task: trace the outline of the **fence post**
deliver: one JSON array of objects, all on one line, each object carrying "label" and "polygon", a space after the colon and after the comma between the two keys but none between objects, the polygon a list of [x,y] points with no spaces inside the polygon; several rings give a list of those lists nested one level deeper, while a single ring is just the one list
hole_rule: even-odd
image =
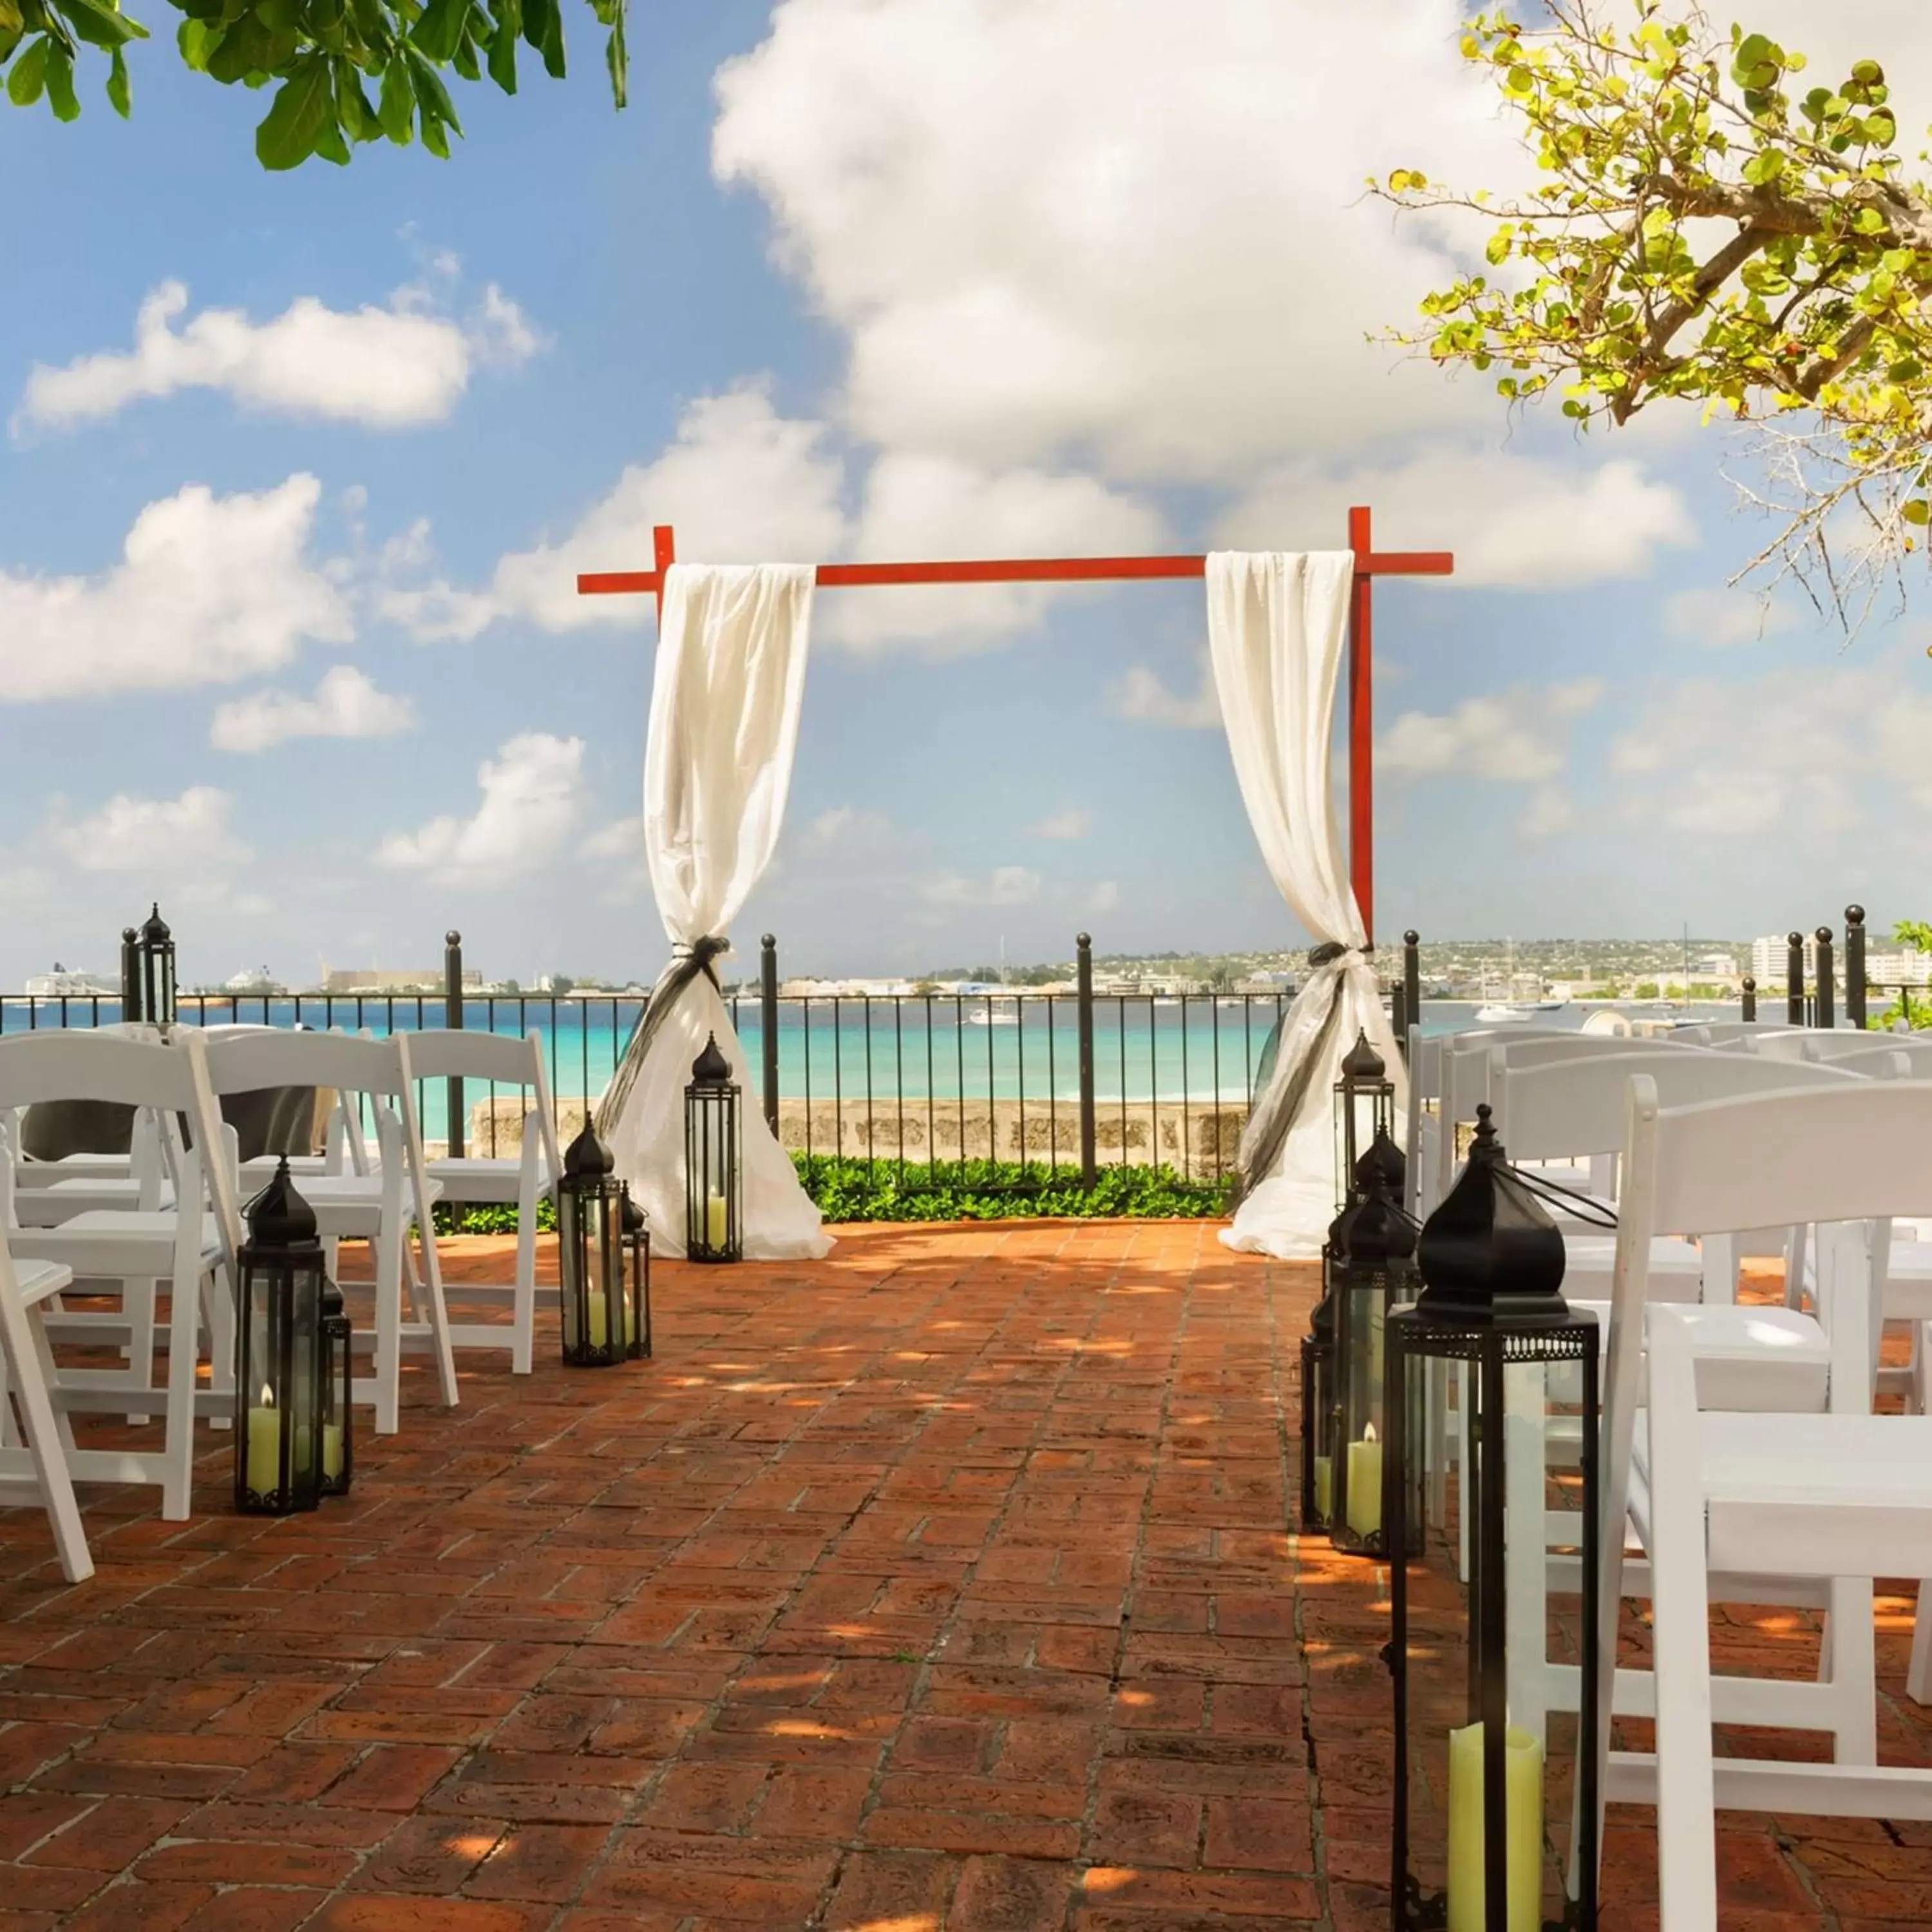
[{"label": "fence post", "polygon": [[1391,1028],[1399,1047],[1406,1058],[1408,1031],[1408,1022],[1406,1012],[1406,986],[1398,977],[1390,988],[1390,1016]]},{"label": "fence post", "polygon": [[[1420,1017],[1419,946],[1420,940],[1418,931],[1411,928],[1404,932],[1402,977],[1405,994],[1404,1003],[1406,1024],[1412,1027],[1420,1024]],[[1402,1042],[1406,1053],[1408,1044],[1406,1034]]]},{"label": "fence post", "polygon": [[1096,1118],[1093,971],[1090,935],[1083,932],[1076,935],[1076,976],[1081,1168],[1083,1184],[1090,1188],[1096,1183]]},{"label": "fence post", "polygon": [[124,1024],[142,1019],[142,998],[138,965],[138,931],[131,926],[124,928],[122,936],[122,1018]]},{"label": "fence post", "polygon": [[[446,932],[445,978],[446,1004],[445,1024],[448,1030],[461,1030],[464,1023],[461,934],[453,928]],[[465,1126],[463,1114],[464,1083],[460,1076],[452,1076],[447,1081],[448,1151],[450,1159],[462,1159],[464,1154]]]},{"label": "fence post", "polygon": [[778,1015],[778,979],[776,936],[767,932],[761,937],[760,1006],[763,1097],[765,1118],[775,1137],[779,1130]]},{"label": "fence post", "polygon": [[1754,978],[1748,975],[1743,978],[1742,984],[1742,1018],[1744,1022],[1754,1023],[1757,1019],[1756,1004],[1756,982]]},{"label": "fence post", "polygon": [[1802,1028],[1805,1023],[1805,1006],[1803,950],[1804,935],[1794,929],[1787,934],[1787,1024]]},{"label": "fence post", "polygon": [[1865,914],[1863,907],[1855,904],[1845,908],[1845,1008],[1848,1024],[1862,1031],[1868,1027]]},{"label": "fence post", "polygon": [[1822,926],[1815,932],[1816,946],[1815,971],[1816,986],[1816,1026],[1826,1029],[1835,1028],[1835,987],[1832,952],[1832,934],[1830,928]]}]

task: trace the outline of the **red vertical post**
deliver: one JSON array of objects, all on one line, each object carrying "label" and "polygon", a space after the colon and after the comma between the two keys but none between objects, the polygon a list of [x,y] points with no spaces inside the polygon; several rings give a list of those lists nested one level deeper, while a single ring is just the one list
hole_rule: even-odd
[{"label": "red vertical post", "polygon": [[1348,686],[1349,704],[1349,858],[1353,891],[1370,944],[1374,936],[1373,784],[1372,753],[1372,577],[1369,569],[1372,546],[1371,511],[1367,506],[1355,506],[1348,512],[1348,545],[1355,556],[1349,616]]},{"label": "red vertical post", "polygon": [[654,567],[658,574],[659,580],[656,594],[658,616],[662,626],[664,589],[662,574],[675,560],[674,528],[669,524],[653,526]]}]

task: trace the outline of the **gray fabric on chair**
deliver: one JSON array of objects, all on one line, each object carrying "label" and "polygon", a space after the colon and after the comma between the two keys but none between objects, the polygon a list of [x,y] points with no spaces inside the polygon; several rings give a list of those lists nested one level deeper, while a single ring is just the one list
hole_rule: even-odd
[{"label": "gray fabric on chair", "polygon": [[[89,1101],[42,1102],[25,1109],[21,1128],[22,1157],[32,1160],[55,1161],[78,1153],[127,1153],[131,1139],[133,1109],[119,1104]],[[307,1154],[316,1151],[314,1134],[314,1090],[312,1088],[284,1088],[226,1095],[220,1102],[223,1119],[237,1130],[240,1159],[244,1162],[268,1154]]]}]

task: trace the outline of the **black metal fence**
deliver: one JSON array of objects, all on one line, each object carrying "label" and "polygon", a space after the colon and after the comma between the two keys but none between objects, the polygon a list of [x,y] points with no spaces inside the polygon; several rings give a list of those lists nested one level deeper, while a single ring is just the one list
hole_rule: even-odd
[{"label": "black metal fence", "polygon": [[[766,1118],[788,1149],[807,1156],[839,1156],[877,1166],[974,1168],[976,1186],[988,1185],[978,1164],[991,1161],[1093,1178],[1112,1165],[1166,1164],[1190,1179],[1217,1180],[1229,1175],[1267,1044],[1290,993],[1142,993],[1096,987],[1090,938],[1078,939],[1074,991],[780,994],[776,941],[765,936],[757,980],[727,996]],[[449,1028],[539,1038],[561,1126],[567,1138],[616,1069],[645,1003],[638,993],[479,994],[464,990],[460,935],[447,934],[443,987],[396,993],[180,994],[178,1017],[189,1024],[266,1024],[388,1034]],[[520,1104],[489,1083],[439,1079],[418,1083],[416,1100],[425,1138],[457,1151],[498,1154],[520,1134]],[[0,1033],[115,1023],[122,1001],[102,995],[0,997]]]}]

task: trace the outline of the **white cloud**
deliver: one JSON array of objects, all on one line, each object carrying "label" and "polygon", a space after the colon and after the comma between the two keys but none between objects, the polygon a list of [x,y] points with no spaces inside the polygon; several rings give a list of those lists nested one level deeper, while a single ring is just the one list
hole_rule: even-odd
[{"label": "white cloud", "polygon": [[[964,0],[783,0],[764,43],[720,72],[713,166],[721,180],[754,188],[772,209],[777,256],[849,339],[848,419],[855,433],[884,446],[942,452],[986,468],[1091,460],[1108,476],[1238,478],[1284,452],[1336,455],[1383,434],[1469,419],[1494,400],[1365,340],[1367,333],[1413,316],[1418,297],[1450,272],[1430,229],[1364,200],[1362,178],[1400,163],[1498,185],[1525,168],[1479,77],[1458,58],[1456,0],[1234,0],[1181,8],[1167,0],[1058,0],[1050,8]],[[1337,76],[1374,72],[1375,112]]]},{"label": "white cloud", "polygon": [[616,820],[584,838],[580,847],[586,857],[595,860],[618,860],[629,861],[640,867],[647,864],[642,818],[632,817]]},{"label": "white cloud", "polygon": [[807,851],[820,855],[836,855],[843,861],[880,856],[901,850],[909,842],[886,813],[847,804],[829,808],[811,820],[804,828],[802,843]]},{"label": "white cloud", "polygon": [[988,875],[970,877],[955,872],[939,872],[920,880],[917,889],[921,897],[935,905],[1006,907],[1029,904],[1040,898],[1043,884],[1040,874],[1024,866],[1007,866],[994,868]]},{"label": "white cloud", "polygon": [[314,476],[298,473],[271,490],[222,496],[197,484],[145,506],[128,534],[121,562],[95,576],[44,577],[0,571],[0,702],[86,696],[222,682],[274,670],[291,660],[303,641],[344,644],[355,635],[350,604],[339,587],[308,555],[321,488]]},{"label": "white cloud", "polygon": [[1606,688],[1600,679],[1586,679],[1560,686],[1522,687],[1464,700],[1446,715],[1409,711],[1400,715],[1376,748],[1376,768],[1391,777],[1417,778],[1450,775],[1510,783],[1541,784],[1558,776],[1568,760],[1568,722],[1592,710],[1600,700]]},{"label": "white cloud", "polygon": [[1581,820],[1573,798],[1559,786],[1553,784],[1540,785],[1533,792],[1517,821],[1517,830],[1526,839],[1539,840],[1562,836],[1576,829]]},{"label": "white cloud", "polygon": [[1798,615],[1788,607],[1742,590],[1703,588],[1689,590],[1673,594],[1664,604],[1664,626],[1669,634],[1717,649],[1754,643],[1796,627]]},{"label": "white cloud", "polygon": [[478,769],[482,800],[472,816],[442,814],[412,832],[394,833],[383,842],[376,854],[378,863],[395,869],[425,871],[440,879],[460,883],[494,884],[531,872],[556,854],[574,826],[582,808],[584,740],[530,731],[512,737]]},{"label": "white cloud", "polygon": [[1218,728],[1222,722],[1219,699],[1204,661],[1197,690],[1190,695],[1172,692],[1157,672],[1146,666],[1132,666],[1108,693],[1108,709],[1116,716],[1174,728],[1204,729]]},{"label": "white cloud", "polygon": [[[500,559],[488,589],[472,592],[442,583],[416,587],[394,584],[380,600],[382,610],[423,640],[473,638],[498,620],[524,619],[554,633],[602,625],[635,627],[644,619],[638,598],[579,596],[575,580],[578,572],[652,568],[653,524],[674,522],[680,550],[693,561],[814,561],[836,554],[844,535],[841,461],[826,450],[824,424],[780,418],[763,388],[750,385],[698,400],[685,411],[674,443],[649,466],[628,466],[610,492],[584,514],[568,534]],[[425,560],[428,532],[421,527],[391,559],[392,572]]]},{"label": "white cloud", "polygon": [[1659,546],[1686,547],[1697,540],[1688,507],[1675,487],[1653,480],[1640,463],[1618,458],[1586,472],[1497,450],[1440,448],[1381,467],[1357,470],[1339,481],[1305,462],[1283,466],[1258,482],[1220,521],[1217,540],[1230,548],[1340,548],[1346,540],[1344,508],[1352,502],[1373,506],[1376,548],[1450,550],[1454,551],[1456,585],[1544,590],[1648,573]]},{"label": "white cloud", "polygon": [[1120,902],[1120,889],[1115,881],[1107,880],[1097,883],[1087,896],[1081,909],[1088,914],[1100,914],[1114,910]]},{"label": "white cloud", "polygon": [[249,859],[250,850],[232,830],[234,795],[212,787],[195,785],[172,800],[144,799],[121,794],[76,823],[56,822],[52,836],[56,848],[76,868],[91,872],[129,872],[172,880],[215,872]]},{"label": "white cloud", "polygon": [[1068,807],[1046,817],[1028,829],[1030,836],[1052,841],[1072,841],[1085,838],[1092,830],[1093,819],[1090,812],[1079,807]]},{"label": "white cloud", "polygon": [[1693,679],[1662,686],[1610,750],[1610,770],[1623,781],[1620,814],[1632,823],[1708,838],[1832,844],[1856,832],[1889,830],[1893,813],[1885,793],[1891,786],[1917,811],[1932,807],[1932,697],[1914,688],[1899,664],[1778,670],[1753,680]]},{"label": "white cloud", "polygon": [[416,722],[412,704],[405,698],[382,692],[362,670],[340,664],[324,674],[311,698],[284,692],[262,692],[220,705],[214,714],[210,742],[215,748],[237,752],[259,752],[295,737],[365,738],[390,736],[411,730]]},{"label": "white cloud", "polygon": [[401,291],[388,307],[334,311],[311,296],[299,297],[278,316],[257,323],[238,309],[204,309],[177,328],[190,304],[187,286],[172,279],[154,289],[139,308],[132,350],[86,356],[60,368],[35,365],[14,422],[16,432],[34,428],[61,429],[112,416],[133,402],[197,388],[225,392],[244,408],[268,413],[350,422],[388,430],[442,421],[455,407],[476,365],[516,366],[537,352],[542,340],[515,303],[492,284],[467,322],[425,311],[419,291]]}]

